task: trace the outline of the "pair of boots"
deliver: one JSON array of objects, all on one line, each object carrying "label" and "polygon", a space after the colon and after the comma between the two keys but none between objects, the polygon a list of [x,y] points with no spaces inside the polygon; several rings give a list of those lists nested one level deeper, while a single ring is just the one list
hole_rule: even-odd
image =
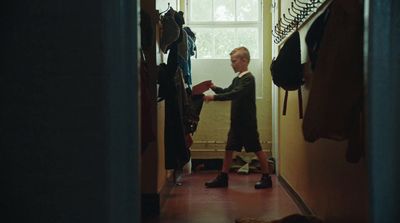
[{"label": "pair of boots", "polygon": [[[223,172],[221,172],[216,178],[212,180],[205,183],[205,186],[208,188],[224,188],[228,187],[228,174]],[[267,174],[262,174],[261,178],[255,185],[255,189],[259,189],[270,188],[272,187],[272,182],[271,177]]]}]

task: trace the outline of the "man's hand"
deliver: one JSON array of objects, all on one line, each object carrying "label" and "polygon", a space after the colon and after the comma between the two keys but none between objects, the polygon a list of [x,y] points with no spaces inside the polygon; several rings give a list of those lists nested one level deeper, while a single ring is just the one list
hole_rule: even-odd
[{"label": "man's hand", "polygon": [[203,100],[207,102],[215,100],[214,99],[214,95],[204,95]]}]

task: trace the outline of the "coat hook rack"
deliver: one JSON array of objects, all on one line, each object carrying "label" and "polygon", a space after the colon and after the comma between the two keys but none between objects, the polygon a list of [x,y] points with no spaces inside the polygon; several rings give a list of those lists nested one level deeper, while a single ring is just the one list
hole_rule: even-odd
[{"label": "coat hook rack", "polygon": [[[297,30],[301,28],[303,24],[310,20],[310,18],[314,16],[321,8],[332,0],[310,0],[310,2],[305,2],[302,0],[292,0],[290,4],[289,3],[288,13],[282,13],[283,18],[279,18],[277,22],[272,31],[274,42],[277,44],[284,40],[292,31]],[[275,7],[277,5],[272,5]]]}]

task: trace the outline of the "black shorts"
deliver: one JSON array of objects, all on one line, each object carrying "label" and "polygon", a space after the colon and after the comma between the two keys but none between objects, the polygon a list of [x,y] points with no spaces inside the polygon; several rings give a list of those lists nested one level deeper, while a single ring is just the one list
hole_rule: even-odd
[{"label": "black shorts", "polygon": [[256,128],[246,129],[233,129],[231,128],[228,133],[228,138],[225,150],[230,151],[236,151],[241,152],[244,146],[244,148],[246,152],[257,152],[262,150],[261,145],[259,139],[259,134]]}]

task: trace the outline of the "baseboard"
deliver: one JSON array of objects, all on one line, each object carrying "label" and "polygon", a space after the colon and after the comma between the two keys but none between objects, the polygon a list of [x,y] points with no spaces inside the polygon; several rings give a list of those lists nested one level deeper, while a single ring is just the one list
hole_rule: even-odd
[{"label": "baseboard", "polygon": [[[174,177],[176,177],[172,174],[170,175],[169,175],[159,194],[160,194],[160,205],[161,209],[164,204],[171,191],[175,185],[175,181]],[[161,211],[160,209],[159,213]]]},{"label": "baseboard", "polygon": [[142,215],[146,217],[147,216],[157,216],[161,213],[161,209],[163,205],[165,202],[166,198],[170,193],[173,187],[174,187],[175,181],[173,178],[172,174],[166,181],[159,193],[142,193],[141,196],[141,201]]},{"label": "baseboard", "polygon": [[278,178],[279,183],[280,183],[299,208],[303,215],[314,215],[311,210],[306,204],[304,201],[298,194],[287,182],[284,178],[279,175]]}]

